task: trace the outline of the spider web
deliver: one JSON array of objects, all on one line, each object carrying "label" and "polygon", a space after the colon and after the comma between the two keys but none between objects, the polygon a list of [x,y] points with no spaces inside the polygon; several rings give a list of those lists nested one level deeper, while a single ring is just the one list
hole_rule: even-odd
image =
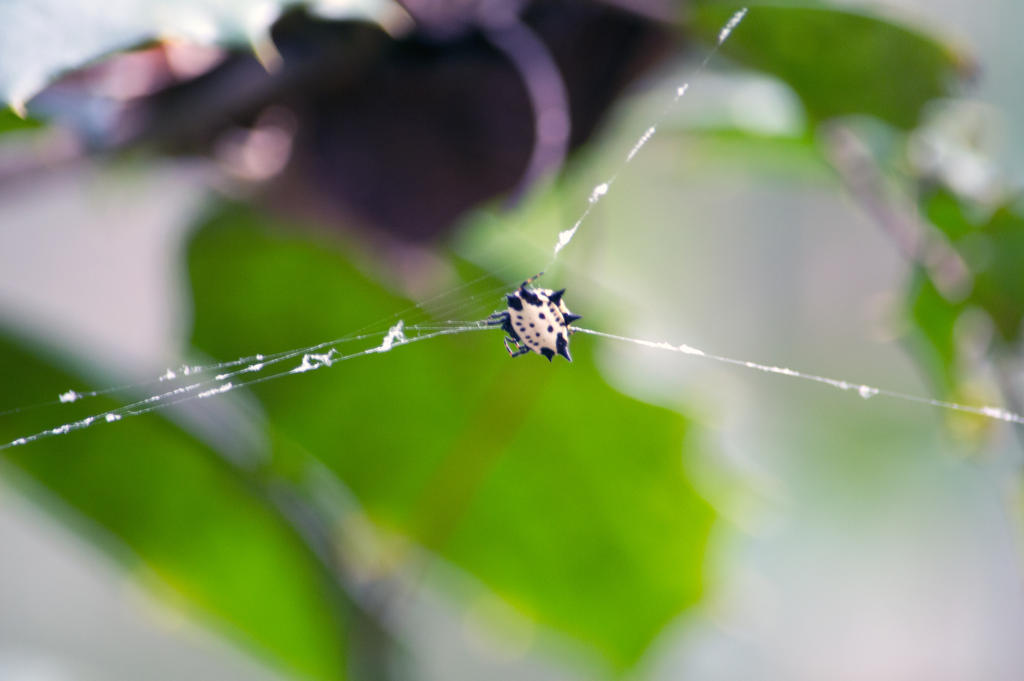
[{"label": "spider web", "polygon": [[[389,352],[404,346],[441,337],[496,329],[486,321],[511,286],[507,284],[480,287],[485,275],[345,335],[313,345],[208,364],[185,364],[169,369],[147,382],[118,385],[94,391],[66,390],[51,401],[0,411],[0,416],[73,403],[102,396],[125,393],[148,395],[127,404],[71,421],[0,444],[0,450],[26,445],[32,442],[194,401],[217,397],[248,386],[331,367],[350,360]],[[685,344],[651,340],[577,326],[574,332],[664,352],[670,352],[819,384],[854,393],[865,399],[879,396],[1024,425],[1024,416],[996,406],[959,404],[872,385],[712,353]],[[544,271],[554,265],[628,166],[637,158],[691,87],[689,80],[675,87],[670,99],[637,138],[608,178],[592,187],[585,207],[571,226],[559,232]],[[747,14],[746,7],[735,13],[720,31],[715,44],[692,73],[700,75]],[[511,275],[511,264],[492,273],[497,276]]]}]

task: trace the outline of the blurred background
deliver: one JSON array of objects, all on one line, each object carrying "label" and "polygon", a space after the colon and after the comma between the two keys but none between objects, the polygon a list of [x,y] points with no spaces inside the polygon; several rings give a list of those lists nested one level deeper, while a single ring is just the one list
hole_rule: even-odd
[{"label": "blurred background", "polygon": [[[410,326],[486,318],[513,286],[548,265],[558,232],[574,224],[597,183],[617,179],[540,283],[558,289],[586,327],[931,397],[1024,411],[1020,338],[1024,316],[1024,219],[1018,193],[1024,169],[1024,99],[1017,72],[1024,7],[1010,0],[750,4],[750,12],[705,71],[696,69],[739,4],[720,2],[488,2],[150,3],[127,0],[101,12],[86,3],[9,1],[0,16],[0,262],[0,440],[4,443],[157,394],[176,383],[151,383],[61,405],[57,395],[143,382],[182,366],[234,360],[368,332],[337,345],[342,354],[375,346],[398,318]],[[1017,679],[1022,676],[1021,427],[575,334],[572,364],[529,356],[509,360],[497,331],[449,336],[0,451],[0,679],[39,681],[196,677],[234,679]],[[627,166],[622,164],[639,136],[656,121],[659,131]]]}]

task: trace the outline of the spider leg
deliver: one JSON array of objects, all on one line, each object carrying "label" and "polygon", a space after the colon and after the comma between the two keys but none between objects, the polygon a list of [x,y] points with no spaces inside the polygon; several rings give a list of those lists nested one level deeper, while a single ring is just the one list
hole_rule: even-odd
[{"label": "spider leg", "polygon": [[506,311],[499,312],[496,312],[489,317],[486,322],[488,326],[499,326],[501,329],[514,338],[517,336],[513,328],[510,314]]},{"label": "spider leg", "polygon": [[544,271],[542,271],[530,277],[521,284],[520,288],[524,288],[540,277],[544,275]]},{"label": "spider leg", "polygon": [[[530,352],[529,347],[523,347],[515,338],[506,337],[504,340],[505,347],[511,358],[517,357]],[[510,345],[510,341],[516,349],[514,350]]]}]

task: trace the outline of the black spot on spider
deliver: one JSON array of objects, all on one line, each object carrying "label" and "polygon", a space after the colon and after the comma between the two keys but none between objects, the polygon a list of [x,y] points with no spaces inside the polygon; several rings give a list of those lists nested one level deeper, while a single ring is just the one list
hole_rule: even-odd
[{"label": "black spot on spider", "polygon": [[548,333],[553,332],[553,326],[548,326],[547,329]]},{"label": "black spot on spider", "polygon": [[530,327],[534,327],[535,326],[534,323],[530,323],[529,325]]},{"label": "black spot on spider", "polygon": [[539,313],[539,318],[543,319],[547,318],[546,317],[544,313]]},{"label": "black spot on spider", "polygon": [[522,302],[519,297],[514,294],[509,294],[506,299],[509,307],[515,310],[523,310]]}]

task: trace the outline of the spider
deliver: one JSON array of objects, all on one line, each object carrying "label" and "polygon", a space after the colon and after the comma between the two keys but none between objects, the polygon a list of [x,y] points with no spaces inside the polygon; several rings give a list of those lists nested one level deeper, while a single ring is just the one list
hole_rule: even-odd
[{"label": "spider", "polygon": [[582,317],[570,312],[562,300],[565,289],[557,290],[534,288],[530,285],[540,274],[523,282],[519,288],[506,296],[507,309],[493,314],[489,319],[488,323],[502,328],[507,334],[504,343],[510,357],[516,357],[534,351],[551,361],[556,353],[572,362],[568,347],[569,336],[572,332],[568,325]]}]

